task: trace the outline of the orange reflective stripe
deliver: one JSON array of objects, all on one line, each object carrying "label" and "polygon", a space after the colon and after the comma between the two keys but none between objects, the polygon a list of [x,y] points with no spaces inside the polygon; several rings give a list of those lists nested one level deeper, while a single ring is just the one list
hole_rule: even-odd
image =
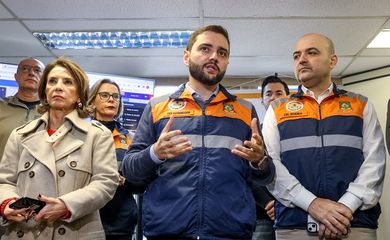
[{"label": "orange reflective stripe", "polygon": [[222,117],[226,117],[231,118],[243,120],[249,127],[251,123],[251,114],[252,109],[248,109],[248,108],[240,104],[239,101],[224,101],[226,102],[216,104],[212,104],[208,106],[207,106],[205,114],[208,116]]},{"label": "orange reflective stripe", "polygon": [[322,114],[322,118],[325,118],[335,116],[353,116],[361,118],[363,118],[363,113],[366,103],[360,101],[357,96],[356,96],[352,98],[346,96],[342,96],[337,98],[332,101],[327,101],[322,104],[321,105]]},{"label": "orange reflective stripe", "polygon": [[169,101],[165,101],[154,105],[152,109],[153,123],[155,123],[161,119],[165,118],[169,118],[171,115],[179,117],[189,117],[200,116],[202,115],[202,111],[200,107],[197,103],[193,101],[189,101],[185,99],[176,100],[170,99]]},{"label": "orange reflective stripe", "polygon": [[[168,118],[172,115],[176,117],[196,117],[202,116],[202,110],[200,106],[195,102],[191,100],[184,99],[176,100],[171,100],[167,102],[162,102],[155,105],[152,109],[153,123],[155,123],[161,119]],[[207,116],[223,117],[234,118],[239,119],[245,122],[249,127],[251,123],[251,110],[244,106],[239,103],[239,101],[226,101],[221,104],[220,102],[215,104],[211,103],[206,107],[205,114]]]},{"label": "orange reflective stripe", "polygon": [[274,109],[277,124],[283,123],[284,121],[308,118],[319,120],[334,116],[353,116],[357,117],[362,118],[364,109],[366,103],[359,100],[358,95],[352,98],[347,96],[334,96],[335,99],[327,100],[326,99],[321,103],[320,108],[316,101],[307,98],[297,99],[292,99],[285,101],[281,101]]}]

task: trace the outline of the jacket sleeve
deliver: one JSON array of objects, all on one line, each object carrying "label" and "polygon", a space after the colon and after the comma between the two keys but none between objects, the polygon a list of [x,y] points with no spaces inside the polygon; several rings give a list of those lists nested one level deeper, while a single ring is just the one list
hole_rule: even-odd
[{"label": "jacket sleeve", "polygon": [[253,184],[251,188],[256,204],[257,205],[264,209],[268,202],[269,202],[272,200],[274,200],[273,196],[271,195],[265,186],[259,186],[258,184],[254,183]]},{"label": "jacket sleeve", "polygon": [[113,139],[111,133],[108,129],[106,129],[98,135],[91,152],[92,170],[92,175],[89,183],[84,187],[63,195],[59,197],[65,204],[71,213],[71,217],[66,221],[71,222],[93,212],[104,206],[107,202],[113,198],[118,184],[119,177],[117,169],[117,162]]},{"label": "jacket sleeve", "polygon": [[272,158],[275,165],[275,172],[276,177],[274,179],[267,187],[268,189],[275,198],[284,205],[288,207],[293,207],[297,206],[301,208],[306,212],[311,202],[317,197],[304,187],[288,170],[281,161],[280,154],[280,142],[279,131],[277,127],[275,115],[272,107],[269,107],[266,113],[263,125],[262,132],[264,136],[265,146],[266,144],[268,153]]},{"label": "jacket sleeve", "polygon": [[9,198],[15,197],[19,197],[16,186],[18,174],[18,167],[20,156],[18,149],[20,145],[19,146],[20,141],[18,141],[16,130],[13,130],[10,136],[6,145],[5,150],[0,163],[0,204],[5,200]]},{"label": "jacket sleeve", "polygon": [[133,184],[142,184],[146,185],[152,181],[156,176],[156,170],[159,165],[153,161],[150,152],[152,146],[157,140],[157,138],[153,123],[151,112],[151,106],[149,101],[142,115],[137,128],[136,133],[131,144],[124,157],[122,164],[122,172],[127,181]]},{"label": "jacket sleeve", "polygon": [[365,210],[374,207],[378,202],[382,193],[386,166],[385,165],[385,160],[386,156],[383,135],[376,113],[373,106],[370,102],[367,102],[363,114],[363,149],[364,161],[359,170],[357,176],[354,181],[350,183],[346,193],[338,201],[347,206],[353,211],[359,208]]}]

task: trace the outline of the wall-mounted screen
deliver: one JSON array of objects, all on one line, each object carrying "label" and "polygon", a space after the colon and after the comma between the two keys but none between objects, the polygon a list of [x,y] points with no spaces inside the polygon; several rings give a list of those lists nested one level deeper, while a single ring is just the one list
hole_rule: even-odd
[{"label": "wall-mounted screen", "polygon": [[18,86],[15,80],[14,75],[15,74],[17,69],[17,65],[15,64],[0,63],[0,98],[13,95],[17,92]]}]

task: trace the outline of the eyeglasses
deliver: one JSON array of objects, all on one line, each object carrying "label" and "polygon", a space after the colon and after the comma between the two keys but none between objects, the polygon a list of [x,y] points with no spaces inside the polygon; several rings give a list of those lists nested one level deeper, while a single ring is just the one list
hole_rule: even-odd
[{"label": "eyeglasses", "polygon": [[24,65],[20,67],[19,70],[20,70],[24,73],[29,73],[32,69],[35,74],[40,74],[42,73],[42,69],[40,67],[34,66]]},{"label": "eyeglasses", "polygon": [[104,101],[108,101],[111,96],[114,101],[119,101],[121,97],[122,96],[118,93],[115,93],[111,94],[107,92],[99,92],[98,94],[101,100]]}]

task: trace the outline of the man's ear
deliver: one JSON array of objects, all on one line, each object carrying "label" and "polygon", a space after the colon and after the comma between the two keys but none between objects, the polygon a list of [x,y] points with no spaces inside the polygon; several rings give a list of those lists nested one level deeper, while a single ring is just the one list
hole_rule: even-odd
[{"label": "man's ear", "polygon": [[335,68],[338,62],[338,58],[337,55],[333,54],[330,59],[330,68],[333,69]]},{"label": "man's ear", "polygon": [[183,57],[183,61],[186,66],[189,66],[189,62],[190,52],[189,51],[185,49],[184,52]]}]

